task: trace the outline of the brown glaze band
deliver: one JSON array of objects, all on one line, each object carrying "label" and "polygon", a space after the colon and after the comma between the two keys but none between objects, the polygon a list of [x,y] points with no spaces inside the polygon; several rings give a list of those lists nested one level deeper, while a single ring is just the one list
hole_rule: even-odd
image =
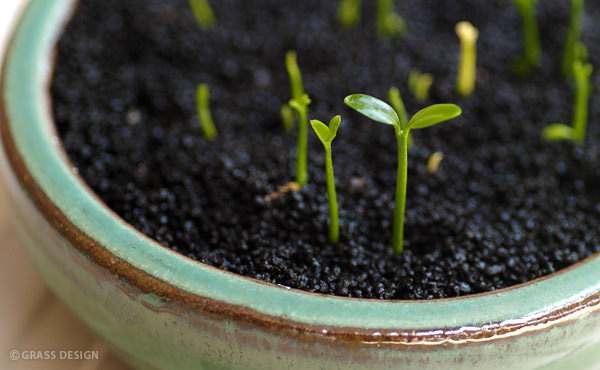
[{"label": "brown glaze band", "polygon": [[[283,318],[266,315],[245,307],[224,303],[189,293],[155,277],[117,257],[74,225],[47,196],[33,178],[20,155],[9,128],[4,89],[6,73],[6,62],[12,46],[12,39],[6,51],[0,79],[0,134],[5,154],[12,170],[25,192],[52,227],[66,239],[73,246],[97,264],[119,278],[126,280],[134,289],[144,293],[153,293],[169,302],[165,307],[154,307],[146,302],[145,307],[158,311],[168,311],[175,315],[182,315],[183,311],[189,309],[202,316],[217,320],[231,320],[243,327],[260,330],[271,334],[297,338],[309,342],[319,342],[330,345],[334,343],[352,347],[361,347],[366,345],[387,346],[408,346],[412,348],[429,348],[433,345],[443,346],[450,345],[469,345],[475,342],[486,341],[495,337],[508,337],[526,330],[545,330],[550,326],[570,322],[580,316],[576,313],[600,312],[600,292],[581,301],[523,322],[507,324],[500,322],[468,328],[431,328],[431,330],[381,329],[370,329],[346,327],[334,327],[306,324]],[[81,182],[90,191],[83,179],[79,178]],[[253,280],[232,273],[239,278]],[[127,224],[135,232],[142,234]],[[64,154],[64,158],[68,163],[68,158]],[[263,284],[272,285],[267,283],[258,281]],[[317,294],[303,292],[302,294]]]}]

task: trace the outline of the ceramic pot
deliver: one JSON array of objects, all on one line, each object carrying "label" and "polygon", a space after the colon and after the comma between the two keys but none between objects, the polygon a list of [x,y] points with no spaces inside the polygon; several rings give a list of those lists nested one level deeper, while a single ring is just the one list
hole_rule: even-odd
[{"label": "ceramic pot", "polygon": [[385,301],[339,298],[307,293],[264,283],[213,268],[175,253],[136,231],[105,206],[90,190],[74,170],[63,151],[53,126],[48,88],[56,41],[74,6],[74,0],[32,0],[15,32],[6,56],[2,73],[0,99],[1,167],[10,190],[14,219],[24,247],[49,286],[67,306],[129,361],[137,367],[170,369],[205,368],[273,369],[296,368],[325,369],[502,369],[526,369],[595,368],[600,361],[600,256],[596,255],[560,273],[508,289],[463,298],[426,301]]}]

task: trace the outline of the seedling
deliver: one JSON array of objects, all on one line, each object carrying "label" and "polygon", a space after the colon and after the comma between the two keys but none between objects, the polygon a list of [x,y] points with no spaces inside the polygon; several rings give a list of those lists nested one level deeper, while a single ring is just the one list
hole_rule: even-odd
[{"label": "seedling", "polygon": [[406,196],[408,160],[408,136],[411,130],[426,128],[459,116],[462,112],[458,106],[451,104],[441,104],[433,105],[419,111],[407,123],[401,120],[398,112],[388,104],[376,98],[367,95],[355,94],[346,97],[344,101],[348,106],[371,119],[375,121],[393,126],[396,133],[398,148],[398,165],[394,215],[393,244],[393,254],[400,254],[403,250],[404,219]]},{"label": "seedling", "polygon": [[298,118],[298,134],[296,160],[296,182],[302,186],[305,185],[308,179],[307,161],[308,106],[310,103],[310,99],[305,93],[300,69],[297,62],[297,54],[293,51],[289,51],[286,55],[286,66],[290,80],[292,99],[289,104],[296,111]]},{"label": "seedling", "polygon": [[417,100],[422,103],[426,101],[429,97],[429,91],[434,81],[433,75],[429,73],[422,73],[418,69],[414,69],[410,71],[408,79],[408,87],[409,89]]},{"label": "seedling", "polygon": [[530,73],[531,71],[539,66],[541,58],[541,50],[539,32],[535,12],[536,10],[537,0],[513,0],[513,1],[521,16],[524,36],[524,56],[516,61],[514,68],[515,72],[521,75]]},{"label": "seedling", "polygon": [[441,152],[434,152],[429,158],[427,162],[426,168],[426,172],[431,175],[432,174],[436,173],[438,171],[442,161],[445,155]]},{"label": "seedling", "polygon": [[400,37],[404,35],[406,31],[406,25],[402,17],[394,11],[394,0],[378,0],[377,5],[377,32],[380,37]]},{"label": "seedling", "polygon": [[572,141],[578,145],[582,145],[585,143],[588,115],[588,108],[592,85],[590,80],[593,69],[592,65],[588,63],[584,63],[576,59],[573,66],[576,88],[576,93],[572,127],[561,123],[556,123],[548,126],[543,130],[542,137],[548,141],[557,141],[568,140]]},{"label": "seedling", "polygon": [[197,88],[197,113],[199,121],[205,137],[210,140],[214,140],[217,136],[217,131],[214,125],[209,105],[209,96],[210,92],[208,84],[200,84]]},{"label": "seedling", "polygon": [[307,142],[308,118],[307,120],[308,112],[308,106],[311,102],[311,101],[308,95],[304,94],[299,98],[290,100],[290,105],[294,110],[299,118],[298,123],[299,128],[298,133],[296,167],[296,182],[301,186],[305,185],[308,179],[307,164]]},{"label": "seedling", "polygon": [[189,0],[190,5],[197,22],[201,28],[208,29],[212,28],[216,24],[216,20],[212,9],[208,0]]},{"label": "seedling", "polygon": [[[397,113],[403,127],[408,123],[408,115],[402,98],[399,89],[395,87],[393,87],[389,90],[388,97],[391,105]],[[408,138],[408,149],[412,148],[414,144],[412,135],[413,134],[409,133]]]},{"label": "seedling", "polygon": [[580,44],[584,4],[584,0],[571,0],[571,11],[569,24],[563,57],[562,67],[562,71],[565,78],[571,78],[573,75],[573,66],[575,61],[582,57],[578,49],[578,44]]},{"label": "seedling", "polygon": [[290,132],[293,131],[294,127],[294,113],[292,109],[289,104],[286,104],[282,105],[281,110],[280,109],[282,120],[283,126],[286,132]]},{"label": "seedling", "polygon": [[476,81],[476,63],[477,59],[476,44],[479,34],[478,30],[469,22],[464,21],[458,23],[455,28],[456,33],[460,40],[461,48],[457,82],[457,92],[464,97],[470,96],[474,92]]},{"label": "seedling", "polygon": [[334,175],[332,161],[331,146],[332,142],[336,136],[342,118],[339,115],[330,120],[329,127],[319,120],[311,120],[310,122],[313,129],[319,139],[322,143],[325,149],[327,188],[328,195],[330,216],[329,231],[329,242],[333,244],[337,243],[339,239],[339,224],[337,200],[336,193]]},{"label": "seedling", "polygon": [[339,23],[345,28],[351,28],[355,27],[359,24],[361,16],[361,0],[343,0],[339,3],[337,17]]}]

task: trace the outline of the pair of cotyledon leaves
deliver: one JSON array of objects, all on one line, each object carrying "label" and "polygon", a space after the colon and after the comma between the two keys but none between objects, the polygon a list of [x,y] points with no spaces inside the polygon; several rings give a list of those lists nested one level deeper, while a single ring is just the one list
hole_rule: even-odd
[{"label": "pair of cotyledon leaves", "polygon": [[438,104],[432,105],[419,111],[408,121],[400,119],[397,112],[389,105],[381,100],[368,95],[359,94],[355,94],[346,97],[344,101],[347,105],[362,114],[375,121],[397,127],[402,132],[413,129],[420,129],[432,126],[459,116],[462,113],[461,108],[453,104]]},{"label": "pair of cotyledon leaves", "polygon": [[329,126],[318,120],[311,120],[311,125],[316,134],[320,140],[325,146],[330,145],[334,138],[336,137],[339,126],[341,122],[341,117],[342,116],[338,115],[330,120]]},{"label": "pair of cotyledon leaves", "polygon": [[[401,119],[395,109],[381,100],[368,95],[358,94],[354,94],[345,98],[345,103],[350,107],[371,119],[375,121],[397,127],[402,132],[412,129],[420,129],[429,127],[456,117],[460,115],[463,111],[459,107],[453,104],[438,104],[430,106],[419,111],[408,121]],[[338,115],[333,118],[330,122],[329,127],[322,122],[317,120],[311,120],[311,125],[321,142],[326,145],[331,143],[337,134],[338,129],[342,118]]]}]

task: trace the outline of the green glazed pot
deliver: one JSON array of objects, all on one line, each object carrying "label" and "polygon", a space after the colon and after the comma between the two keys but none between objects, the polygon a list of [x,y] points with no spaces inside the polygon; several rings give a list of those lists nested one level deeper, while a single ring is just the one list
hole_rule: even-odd
[{"label": "green glazed pot", "polygon": [[175,253],[142,235],[109,210],[88,188],[73,169],[61,147],[53,125],[49,100],[48,84],[56,41],[73,8],[74,0],[32,0],[15,32],[5,59],[0,94],[1,167],[10,190],[14,219],[24,246],[50,288],[91,328],[110,343],[131,363],[142,368],[181,369],[282,369],[287,368],[332,369],[527,369],[596,368],[600,362],[600,256],[596,255],[560,273],[512,288],[465,298],[424,301],[383,301],[339,298],[302,292],[253,280],[207,266]]}]

